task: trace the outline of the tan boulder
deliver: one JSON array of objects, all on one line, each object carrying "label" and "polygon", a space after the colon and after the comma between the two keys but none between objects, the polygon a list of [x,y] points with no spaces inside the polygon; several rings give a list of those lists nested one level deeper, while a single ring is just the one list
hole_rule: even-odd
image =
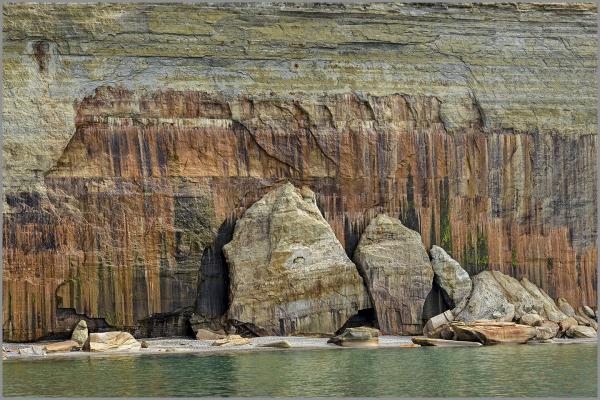
[{"label": "tan boulder", "polygon": [[570,317],[565,319],[558,322],[560,330],[560,332],[564,333],[568,331],[570,327],[579,325],[576,319],[572,317]]},{"label": "tan boulder", "polygon": [[577,309],[576,315],[574,317],[578,322],[579,325],[591,326],[592,327],[596,330],[597,330],[598,326],[596,321],[588,316],[582,306]]},{"label": "tan boulder", "polygon": [[423,334],[428,337],[435,338],[448,338],[448,334],[450,323],[454,321],[454,314],[450,309],[444,312],[433,317],[428,320],[423,329]]},{"label": "tan boulder", "polygon": [[64,341],[46,344],[44,347],[47,353],[64,352],[68,352],[80,350],[83,347],[77,341],[73,340]]},{"label": "tan boulder", "polygon": [[547,340],[556,337],[560,329],[558,323],[549,320],[545,320],[537,323],[535,327],[536,331],[536,339],[543,340]]},{"label": "tan boulder", "polygon": [[205,329],[201,328],[197,330],[196,335],[196,339],[199,340],[217,340],[222,339],[226,337],[226,335],[224,334],[217,333],[207,329]]},{"label": "tan boulder", "polygon": [[553,321],[547,320],[545,320],[540,323],[536,326],[545,326],[550,328],[555,331],[557,331],[560,329],[559,324],[559,323]]},{"label": "tan boulder", "polygon": [[246,210],[242,218],[237,221],[232,241],[223,247],[230,269],[230,305],[227,316],[238,325],[243,325],[258,335],[319,334],[331,335],[360,310],[371,308],[370,300],[362,278],[317,206],[314,193],[308,189],[301,190],[288,183],[274,189]]},{"label": "tan boulder", "polygon": [[130,334],[126,332],[116,331],[110,331],[112,332],[94,333],[89,333],[89,343],[90,351],[94,352],[127,351],[133,351],[141,349],[141,344]]},{"label": "tan boulder", "polygon": [[597,326],[597,322],[595,318],[589,316],[584,307],[578,307],[575,315],[578,315],[586,321],[587,322],[583,325],[593,326]]},{"label": "tan boulder", "polygon": [[264,347],[283,348],[291,348],[292,346],[288,341],[284,340],[283,341],[279,341],[264,343],[259,345],[259,347]]},{"label": "tan boulder", "polygon": [[344,330],[344,332],[328,340],[328,343],[332,343],[340,346],[349,347],[377,347],[379,342],[379,330],[368,327],[358,327],[356,328],[348,328]]},{"label": "tan boulder", "polygon": [[577,314],[576,314],[571,318],[574,318],[578,323],[578,325],[589,326],[590,326],[590,323],[588,319]]},{"label": "tan boulder", "polygon": [[543,317],[536,313],[527,313],[529,314],[525,314],[520,318],[519,322],[524,325],[535,326],[539,325],[544,319]]},{"label": "tan boulder", "polygon": [[84,346],[88,340],[88,329],[87,324],[85,320],[80,320],[76,326],[75,327],[72,333],[71,340],[77,342],[80,348],[84,347]]},{"label": "tan boulder", "polygon": [[536,328],[534,327],[512,323],[503,323],[499,324],[492,321],[487,322],[481,322],[470,324],[453,324],[452,327],[460,339],[458,340],[475,340],[487,345],[492,344],[521,343],[525,343],[536,336]]},{"label": "tan boulder", "polygon": [[529,293],[535,305],[534,310],[545,318],[552,321],[557,322],[568,317],[557,307],[555,302],[547,293],[531,282],[526,278],[522,278],[520,283]]},{"label": "tan boulder", "polygon": [[250,344],[250,340],[246,338],[244,338],[239,335],[232,334],[234,335],[229,335],[226,337],[222,339],[215,340],[212,344],[212,346],[218,346],[225,347],[234,346],[238,346]]},{"label": "tan boulder", "polygon": [[484,271],[473,277],[473,289],[466,305],[458,313],[455,317],[458,320],[468,323],[480,319],[492,319],[502,321],[512,321],[515,315],[515,308],[513,304],[509,302],[506,292],[495,277],[495,271]]},{"label": "tan boulder", "polygon": [[447,340],[441,339],[421,337],[414,337],[410,339],[414,342],[412,343],[418,344],[422,346],[450,347],[456,347],[481,346],[482,344],[478,342],[470,341]]},{"label": "tan boulder", "polygon": [[404,226],[399,219],[382,214],[373,218],[363,233],[354,254],[354,259],[363,276],[377,315],[377,320],[382,333],[394,335],[401,334],[416,334],[422,332],[422,311],[425,300],[431,289],[434,275],[430,260],[419,233]]},{"label": "tan boulder", "polygon": [[575,309],[569,304],[567,300],[561,297],[560,296],[557,300],[557,304],[559,309],[566,315],[569,317],[573,317],[575,314]]},{"label": "tan boulder", "polygon": [[592,327],[586,326],[576,325],[571,327],[566,331],[566,335],[571,338],[597,338],[597,331]]},{"label": "tan boulder", "polygon": [[471,322],[478,319],[491,319],[502,321],[520,320],[521,317],[527,314],[537,313],[544,319],[559,321],[568,317],[556,306],[552,299],[542,290],[525,278],[519,281],[498,271],[484,271],[473,277],[473,290],[465,307],[456,315],[456,319],[467,322]]},{"label": "tan boulder", "polygon": [[584,305],[583,308],[584,313],[590,318],[594,319],[596,318],[596,314],[592,308],[586,305]]}]

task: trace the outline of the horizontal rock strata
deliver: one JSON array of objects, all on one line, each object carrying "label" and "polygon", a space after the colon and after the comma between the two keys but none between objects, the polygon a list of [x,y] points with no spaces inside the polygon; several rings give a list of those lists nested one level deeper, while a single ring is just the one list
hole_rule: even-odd
[{"label": "horizontal rock strata", "polygon": [[327,222],[350,256],[368,222],[380,212],[400,218],[405,226],[420,232],[426,248],[438,243],[472,275],[487,267],[530,280],[554,298],[563,297],[576,307],[597,304],[596,194],[597,58],[595,5],[299,5],[242,7],[195,5],[111,5],[13,4],[3,7],[4,39],[3,175],[5,192],[3,238],[3,331],[5,340],[31,340],[54,334],[68,335],[74,324],[61,320],[65,310],[103,326],[135,332],[148,325],[161,334],[185,334],[185,324],[179,316],[191,309],[207,318],[223,317],[228,305],[228,273],[221,249],[231,238],[236,218],[282,180],[311,188]]}]

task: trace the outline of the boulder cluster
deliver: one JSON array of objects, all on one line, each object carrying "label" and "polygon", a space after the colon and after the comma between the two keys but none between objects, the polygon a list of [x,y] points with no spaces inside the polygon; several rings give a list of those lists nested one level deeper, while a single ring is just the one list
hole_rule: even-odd
[{"label": "boulder cluster", "polygon": [[[598,326],[596,311],[586,305],[575,310],[564,297],[555,300],[526,278],[519,280],[497,271],[486,270],[472,277],[442,248],[434,245],[429,251],[424,247],[420,234],[404,226],[399,219],[381,214],[372,219],[364,231],[351,260],[317,206],[315,194],[307,188],[297,188],[288,183],[274,189],[250,207],[236,224],[232,240],[223,248],[230,270],[230,306],[222,321],[204,321],[198,316],[192,316],[190,322],[198,340],[211,340],[213,346],[236,346],[249,344],[248,339],[241,336],[278,336],[295,335],[331,337],[330,342],[343,346],[378,346],[379,335],[425,335],[413,339],[414,345],[447,346],[507,343],[524,343],[531,340],[548,341],[556,337],[595,338]],[[70,340],[21,350],[32,354],[82,350],[87,351],[131,351],[146,347],[127,332],[88,333],[87,323],[83,319],[75,327]],[[435,281],[450,308],[423,324],[423,307]],[[267,346],[287,348],[288,342],[274,342]],[[364,319],[364,313],[371,310],[374,320]]]},{"label": "boulder cluster", "polygon": [[288,183],[276,188],[250,207],[236,224],[232,241],[223,248],[230,270],[230,305],[227,317],[230,323],[258,335],[309,335],[332,336],[364,310],[374,309],[382,334],[417,334],[422,332],[423,306],[426,298],[431,289],[434,275],[430,260],[419,233],[407,228],[397,219],[382,215],[376,216],[366,229],[351,260],[317,206],[314,193],[307,188],[299,189]]},{"label": "boulder cluster", "polygon": [[87,324],[85,320],[80,320],[75,327],[72,332],[71,338],[68,340],[21,348],[17,351],[22,355],[44,355],[52,353],[59,353],[75,351],[103,352],[128,351],[134,351],[138,350],[143,346],[129,332],[113,331],[98,333],[89,333]]},{"label": "boulder cluster", "polygon": [[[510,343],[524,343],[533,339],[547,341],[557,337],[582,338],[595,338],[597,334],[597,316],[595,311],[586,305],[576,311],[564,298],[560,298],[555,302],[549,295],[525,278],[519,280],[497,271],[484,271],[474,276],[472,281],[459,264],[448,256],[443,249],[435,246],[431,251],[437,282],[449,298],[456,292],[454,288],[458,286],[456,276],[463,276],[464,291],[456,297],[452,297],[455,307],[429,319],[422,332],[429,338],[447,340],[477,341],[483,344]],[[446,268],[444,273],[439,273],[442,268],[435,268],[436,260],[442,260]],[[438,341],[429,341],[430,345],[438,345]]]},{"label": "boulder cluster", "polygon": [[[348,338],[365,336],[367,331],[355,332],[344,330],[352,319],[367,309],[373,309],[375,317],[374,325],[385,335],[417,335],[423,333],[430,338],[451,339],[478,336],[484,344],[534,339],[547,340],[557,336],[578,337],[596,337],[597,324],[594,310],[586,306],[575,311],[564,299],[554,300],[526,278],[519,280],[497,271],[484,271],[472,277],[442,248],[435,245],[427,252],[419,233],[404,226],[399,219],[381,214],[372,219],[364,231],[351,261],[317,206],[314,193],[306,187],[298,188],[288,183],[274,189],[249,208],[236,224],[232,241],[223,248],[230,270],[230,306],[226,318],[230,324],[256,335],[333,335],[340,332]],[[432,318],[423,326],[423,306],[435,280],[451,309]],[[344,337],[338,336],[340,344],[344,342]]]}]

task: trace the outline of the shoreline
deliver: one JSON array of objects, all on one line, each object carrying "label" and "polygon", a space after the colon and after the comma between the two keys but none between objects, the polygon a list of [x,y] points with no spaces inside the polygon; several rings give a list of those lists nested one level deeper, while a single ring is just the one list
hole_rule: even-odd
[{"label": "shoreline", "polygon": [[[213,340],[198,340],[185,337],[165,338],[142,338],[137,340],[140,342],[145,341],[149,347],[130,351],[110,351],[98,352],[78,351],[49,353],[44,355],[24,354],[18,354],[19,349],[35,346],[41,346],[58,341],[47,341],[31,343],[3,343],[3,347],[6,351],[6,358],[2,361],[21,360],[31,360],[29,361],[56,359],[97,358],[132,356],[185,354],[206,355],[243,353],[267,351],[314,350],[341,349],[339,350],[351,349],[351,347],[343,347],[327,342],[328,338],[316,338],[296,336],[292,337],[286,336],[267,336],[263,337],[250,338],[250,344],[237,346],[212,346]],[[378,346],[365,348],[373,350],[378,349],[403,348],[407,345],[412,344],[411,338],[415,336],[380,336]],[[537,342],[533,341],[525,344],[533,345],[590,344],[597,344],[597,338],[567,339],[563,338],[555,339],[551,342]],[[291,344],[291,348],[263,347],[258,345],[285,340]]]}]

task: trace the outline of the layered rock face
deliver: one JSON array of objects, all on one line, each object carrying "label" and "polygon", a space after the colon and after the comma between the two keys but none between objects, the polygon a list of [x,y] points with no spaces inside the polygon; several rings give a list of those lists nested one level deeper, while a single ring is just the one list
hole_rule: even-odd
[{"label": "layered rock face", "polygon": [[354,260],[360,269],[366,284],[376,312],[379,328],[383,334],[420,334],[422,330],[422,314],[424,303],[432,287],[433,271],[427,252],[422,242],[420,234],[404,226],[399,220],[386,215],[380,214],[369,223],[362,236],[354,254]]},{"label": "layered rock face", "polygon": [[370,308],[370,302],[362,279],[317,207],[314,193],[307,188],[299,189],[288,183],[283,185],[269,193],[250,207],[236,224],[233,240],[222,248],[230,265],[230,285],[231,302],[227,315],[232,320],[257,334],[266,335],[309,334],[333,334],[362,309]]},{"label": "layered rock face", "polygon": [[530,280],[554,298],[563,297],[575,306],[596,304],[596,9],[594,5],[388,5],[354,6],[299,5],[246,7],[191,5],[10,5],[4,6],[3,156],[5,193],[3,237],[3,333],[6,340],[29,340],[70,331],[74,327],[60,316],[70,313],[100,326],[164,335],[186,333],[185,316],[195,313],[206,319],[223,317],[228,307],[229,275],[221,249],[231,239],[235,221],[251,205],[284,180],[314,190],[318,207],[348,255],[352,254],[367,223],[380,212],[400,219],[406,227],[420,232],[426,248],[438,243],[472,275],[487,267]]}]

